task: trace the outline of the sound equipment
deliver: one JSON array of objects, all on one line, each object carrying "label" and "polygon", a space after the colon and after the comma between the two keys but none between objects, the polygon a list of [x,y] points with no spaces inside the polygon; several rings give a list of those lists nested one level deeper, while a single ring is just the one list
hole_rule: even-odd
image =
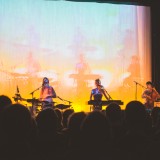
[{"label": "sound equipment", "polygon": [[160,99],[157,99],[154,103],[154,107],[160,107]]}]

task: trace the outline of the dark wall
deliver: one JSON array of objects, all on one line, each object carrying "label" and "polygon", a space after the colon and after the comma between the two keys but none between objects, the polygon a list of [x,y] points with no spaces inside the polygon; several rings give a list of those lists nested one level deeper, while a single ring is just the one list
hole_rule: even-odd
[{"label": "dark wall", "polygon": [[151,22],[152,32],[151,30],[152,34],[152,81],[154,82],[155,86],[160,93],[160,8],[158,3],[154,2],[155,3],[151,5]]}]

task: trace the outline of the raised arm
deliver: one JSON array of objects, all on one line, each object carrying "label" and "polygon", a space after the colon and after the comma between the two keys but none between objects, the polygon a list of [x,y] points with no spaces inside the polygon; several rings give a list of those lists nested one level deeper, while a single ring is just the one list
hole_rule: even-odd
[{"label": "raised arm", "polygon": [[102,92],[106,99],[109,100],[109,99],[104,90],[102,91],[104,92]]},{"label": "raised arm", "polygon": [[92,92],[91,91],[90,98],[91,101],[93,96]]}]

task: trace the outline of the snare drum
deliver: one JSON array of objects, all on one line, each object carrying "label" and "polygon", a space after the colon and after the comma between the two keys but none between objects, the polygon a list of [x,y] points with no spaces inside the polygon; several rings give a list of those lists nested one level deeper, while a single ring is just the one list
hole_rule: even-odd
[{"label": "snare drum", "polygon": [[53,108],[55,102],[42,101],[42,109]]}]

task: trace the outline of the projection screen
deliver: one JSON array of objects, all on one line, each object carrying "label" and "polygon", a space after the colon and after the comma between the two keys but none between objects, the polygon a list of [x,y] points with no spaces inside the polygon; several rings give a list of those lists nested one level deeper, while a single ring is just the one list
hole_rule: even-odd
[{"label": "projection screen", "polygon": [[[136,91],[136,81],[144,85],[146,81],[151,80],[151,59],[150,50],[151,46],[150,39],[150,7],[119,4],[70,2],[60,1],[26,0],[1,0],[0,3],[0,94],[4,94],[12,98],[17,91],[17,85],[22,98],[31,98],[31,92],[41,86],[43,77],[48,77],[50,81],[50,85],[54,88],[58,96],[66,100],[73,102],[72,107],[77,111],[89,111],[90,106],[85,104],[89,99],[91,91],[95,86],[94,80],[99,78],[103,86],[111,96],[113,100],[121,100],[125,104],[131,100],[135,100],[137,94],[137,100],[142,101],[141,94],[144,89],[137,85],[137,92]],[[34,98],[39,98],[40,90],[37,90],[34,94]],[[58,103],[69,103],[56,98],[53,100]],[[27,102],[22,101],[23,104],[30,106]]]}]

